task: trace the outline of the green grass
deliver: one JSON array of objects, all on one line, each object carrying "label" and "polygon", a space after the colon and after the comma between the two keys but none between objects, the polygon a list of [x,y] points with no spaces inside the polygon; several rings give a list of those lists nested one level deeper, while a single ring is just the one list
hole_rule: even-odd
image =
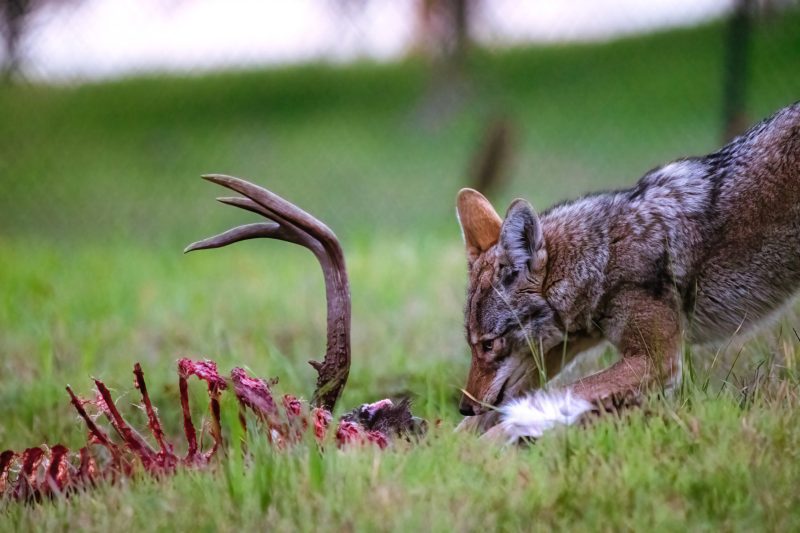
[{"label": "green grass", "polygon": [[798,447],[798,417],[788,409],[798,407],[796,398],[782,397],[743,412],[729,401],[706,400],[675,412],[664,406],[648,418],[638,412],[623,421],[605,420],[586,431],[553,432],[528,449],[500,449],[450,433],[449,429],[435,430],[421,447],[400,446],[384,453],[372,450],[328,451],[320,458],[314,449],[304,448],[278,454],[259,447],[247,469],[236,458],[223,462],[215,473],[188,473],[160,483],[144,479],[127,486],[100,489],[65,502],[29,509],[17,505],[8,509],[7,524],[17,530],[61,529],[66,523],[76,528],[139,530],[190,528],[212,531],[261,530],[498,530],[639,530],[650,528],[666,531],[701,530],[796,530],[800,523],[797,513]]},{"label": "green grass", "polygon": [[[565,46],[479,54],[471,60],[472,84],[462,107],[437,122],[422,117],[428,74],[422,62],[331,68],[322,66],[177,78],[142,78],[73,87],[0,87],[0,351],[0,447],[17,449],[46,442],[80,446],[85,436],[67,401],[65,383],[88,395],[91,375],[104,379],[122,398],[119,405],[143,426],[131,382],[131,364],[140,360],[170,436],[181,435],[174,364],[179,356],[210,356],[225,370],[242,364],[260,376],[280,376],[279,391],[310,395],[314,376],[306,361],[323,353],[325,320],[322,280],[313,256],[283,243],[249,242],[233,248],[182,256],[182,245],[252,217],[212,203],[216,190],[196,177],[212,171],[243,175],[271,188],[318,215],[342,236],[351,277],[353,301],[353,368],[341,408],[388,396],[411,394],[415,412],[431,421],[431,435],[418,447],[401,444],[389,450],[317,451],[310,446],[276,454],[256,440],[252,465],[245,467],[235,452],[212,472],[181,474],[165,481],[139,480],[39,506],[0,503],[0,530],[124,529],[433,530],[538,529],[601,530],[796,530],[800,525],[800,406],[797,363],[800,350],[792,315],[754,339],[696,353],[683,390],[672,398],[654,398],[647,409],[552,433],[527,449],[500,448],[451,431],[457,422],[456,401],[469,364],[460,322],[465,271],[452,202],[485,118],[499,109],[514,118],[519,136],[511,181],[497,197],[500,206],[514,196],[528,196],[540,209],[557,199],[629,184],[650,167],[683,155],[710,151],[719,144],[721,26],[711,26],[591,46]],[[800,90],[798,15],[758,23],[748,109],[754,120],[798,98]],[[233,434],[235,406],[225,401],[226,433]],[[197,415],[202,412],[203,391],[193,390]]]},{"label": "green grass", "polygon": [[[433,430],[418,448],[402,444],[385,452],[330,449],[319,458],[314,447],[300,446],[291,452],[271,452],[261,437],[254,441],[252,466],[244,468],[235,452],[213,472],[184,474],[158,482],[142,480],[97,490],[62,502],[31,507],[4,503],[2,529],[169,529],[175,527],[228,530],[272,527],[279,530],[346,529],[591,529],[680,529],[688,522],[693,529],[792,530],[800,526],[798,484],[800,480],[800,404],[797,365],[800,346],[787,323],[748,343],[723,392],[719,388],[739,348],[728,346],[711,369],[713,354],[699,354],[694,379],[688,372],[686,389],[671,399],[654,398],[651,407],[589,426],[554,432],[527,449],[502,448],[451,431],[457,421],[455,401],[467,364],[459,323],[461,263],[460,247],[425,242],[402,246],[372,245],[349,250],[354,299],[354,370],[341,406],[408,392],[415,398],[415,412],[431,421]],[[5,291],[0,312],[4,328],[1,403],[4,413],[0,442],[15,449],[43,442],[81,445],[85,433],[66,400],[65,382],[88,395],[91,374],[102,378],[123,398],[118,404],[144,427],[129,374],[133,361],[142,361],[153,397],[171,436],[181,435],[174,363],[180,355],[212,355],[224,370],[244,364],[260,376],[280,375],[282,391],[310,394],[314,374],[302,361],[323,351],[324,319],[321,282],[311,255],[279,243],[251,243],[233,249],[186,257],[124,247],[68,250],[14,243],[15,258],[0,269]],[[224,407],[227,436],[235,435],[235,408],[229,398]],[[195,413],[200,417],[204,403],[200,386],[194,388]],[[708,376],[713,385],[702,391]]]}]

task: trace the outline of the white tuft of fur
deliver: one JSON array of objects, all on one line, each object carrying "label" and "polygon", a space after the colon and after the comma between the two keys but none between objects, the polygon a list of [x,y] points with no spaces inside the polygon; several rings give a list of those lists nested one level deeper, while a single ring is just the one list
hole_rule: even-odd
[{"label": "white tuft of fur", "polygon": [[592,409],[592,404],[574,395],[568,390],[546,392],[541,390],[520,398],[510,400],[499,408],[501,415],[501,425],[510,444],[522,438],[537,438],[542,436],[544,432],[558,425],[569,425],[574,423],[585,413]]}]

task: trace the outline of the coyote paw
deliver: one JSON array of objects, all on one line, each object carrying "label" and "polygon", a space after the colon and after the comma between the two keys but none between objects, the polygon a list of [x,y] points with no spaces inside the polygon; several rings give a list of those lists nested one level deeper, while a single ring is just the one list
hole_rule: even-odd
[{"label": "coyote paw", "polygon": [[501,419],[500,426],[509,443],[514,443],[523,438],[537,438],[542,436],[544,432],[558,425],[568,425],[574,423],[585,413],[592,409],[592,404],[574,395],[569,391],[556,391],[550,392],[538,391],[526,396],[509,401],[500,407]]}]

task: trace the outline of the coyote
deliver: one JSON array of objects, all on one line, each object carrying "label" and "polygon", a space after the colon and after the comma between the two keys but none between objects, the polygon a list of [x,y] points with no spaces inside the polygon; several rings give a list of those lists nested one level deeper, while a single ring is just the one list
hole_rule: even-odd
[{"label": "coyote", "polygon": [[[512,441],[524,436],[535,437],[554,425],[573,423],[588,411],[612,408],[639,400],[645,391],[666,390],[681,381],[682,342],[703,343],[718,341],[760,323],[780,309],[800,287],[800,102],[781,110],[709,156],[683,158],[648,172],[630,189],[596,194],[554,206],[539,216],[523,198],[512,202],[503,221],[483,194],[471,189],[462,189],[457,196],[457,214],[465,242],[469,277],[465,313],[466,338],[472,353],[471,367],[460,405],[464,427],[491,431]],[[621,359],[610,367],[559,390],[538,391],[574,357],[606,341],[617,349]]]}]

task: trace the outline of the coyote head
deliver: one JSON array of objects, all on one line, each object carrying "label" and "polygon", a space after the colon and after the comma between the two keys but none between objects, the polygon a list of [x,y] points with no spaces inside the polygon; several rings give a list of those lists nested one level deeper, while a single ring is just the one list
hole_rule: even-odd
[{"label": "coyote head", "polygon": [[540,384],[544,372],[543,355],[563,340],[554,312],[542,294],[547,262],[547,252],[539,219],[530,204],[518,198],[509,206],[505,220],[501,219],[488,200],[474,189],[462,189],[457,196],[457,213],[465,242],[469,277],[465,310],[466,337],[472,353],[471,367],[460,405],[461,413],[468,416],[484,412],[485,404],[496,405]]}]

